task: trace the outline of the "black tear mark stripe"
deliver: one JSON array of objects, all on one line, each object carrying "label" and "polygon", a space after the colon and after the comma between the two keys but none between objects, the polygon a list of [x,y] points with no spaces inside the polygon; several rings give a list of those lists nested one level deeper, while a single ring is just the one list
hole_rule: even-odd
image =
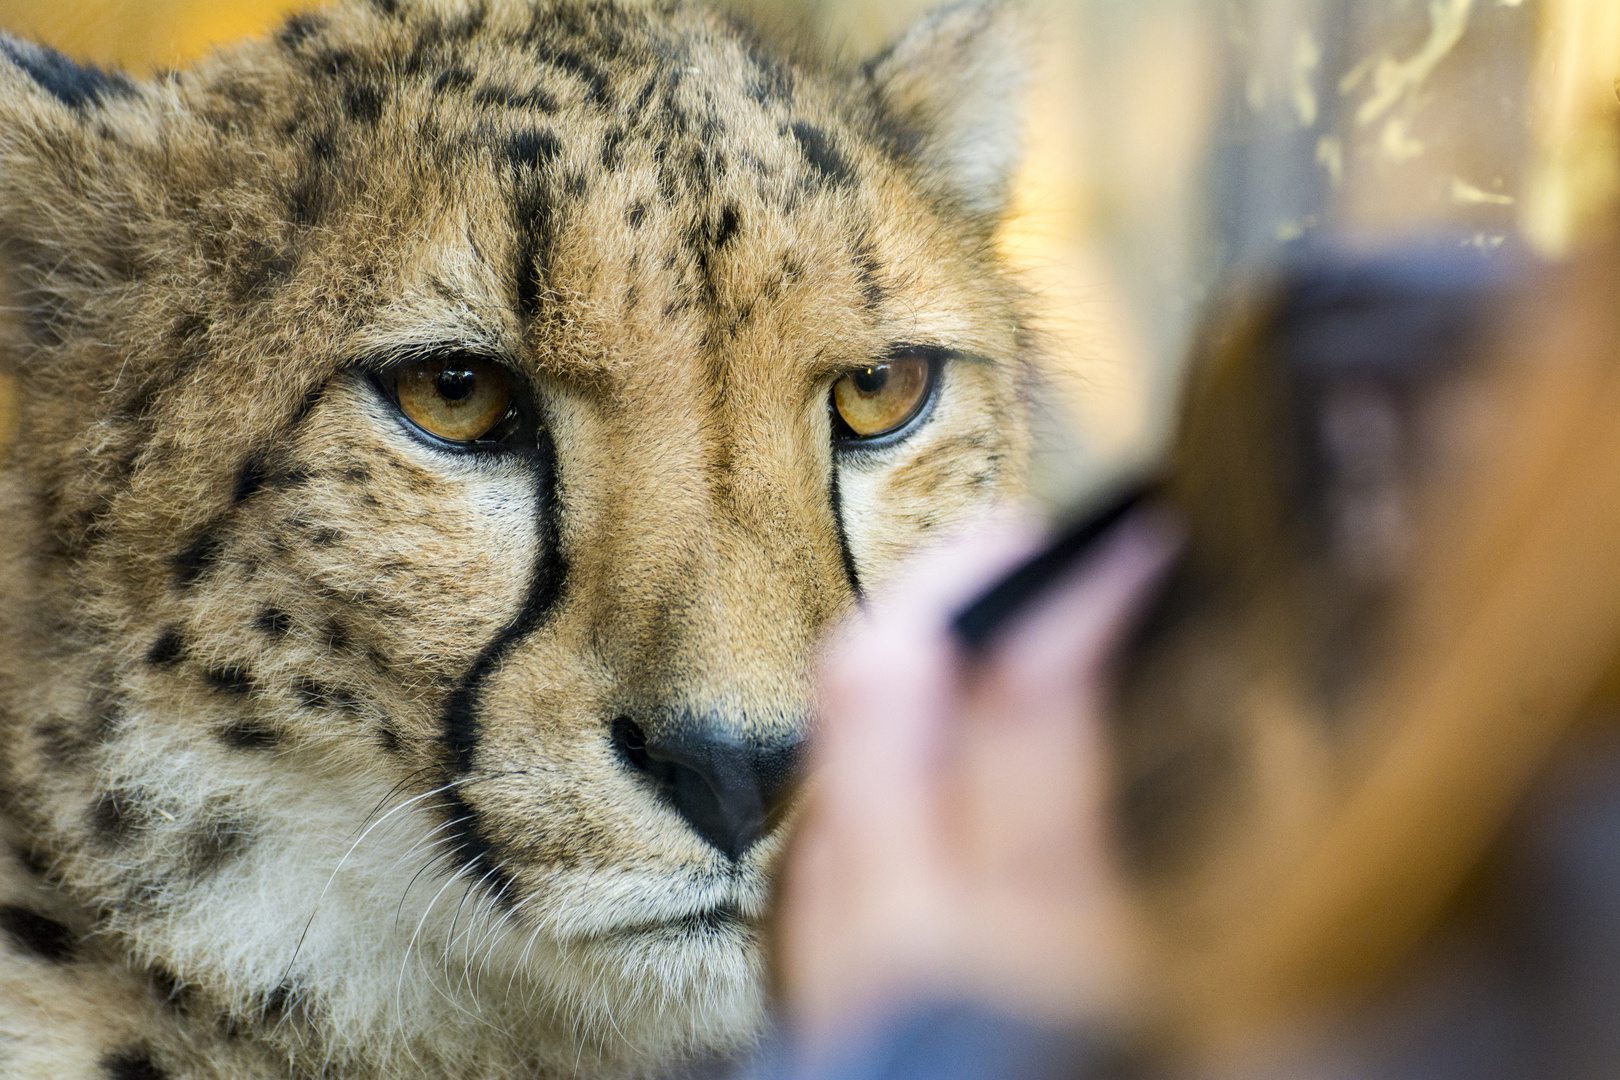
[{"label": "black tear mark stripe", "polygon": [[0,32],[0,52],[37,85],[69,108],[78,109],[101,105],[108,98],[128,99],[137,96],[136,86],[125,74],[116,71],[108,72],[92,65],[77,64],[53,49],[17,39]]},{"label": "black tear mark stripe", "polygon": [[0,909],[0,932],[18,950],[40,960],[51,963],[61,963],[71,959],[75,940],[71,931],[63,924],[27,908],[13,905],[2,905]]},{"label": "black tear mark stripe", "polygon": [[562,596],[568,571],[560,549],[558,533],[559,483],[555,445],[548,430],[542,429],[538,437],[538,468],[541,475],[537,489],[540,542],[535,565],[522,605],[516,616],[480,653],[447,700],[442,722],[454,772],[463,775],[470,771],[478,735],[477,710],[484,683],[511,650],[540,627]]},{"label": "black tear mark stripe", "polygon": [[856,562],[852,550],[845,525],[839,469],[835,460],[830,470],[829,497],[842,564],[852,590],[857,599],[862,598],[863,592]]},{"label": "black tear mark stripe", "polygon": [[[537,439],[539,478],[537,488],[539,539],[534,568],[521,608],[511,622],[482,650],[447,700],[442,720],[443,737],[449,754],[448,771],[453,776],[464,776],[471,770],[480,732],[479,709],[483,687],[510,651],[543,625],[564,594],[568,566],[561,550],[559,533],[560,487],[555,445],[548,430],[542,429]],[[511,880],[494,845],[481,832],[476,811],[454,790],[444,795],[438,807],[446,817],[446,839],[451,859],[504,905],[509,904]]]}]

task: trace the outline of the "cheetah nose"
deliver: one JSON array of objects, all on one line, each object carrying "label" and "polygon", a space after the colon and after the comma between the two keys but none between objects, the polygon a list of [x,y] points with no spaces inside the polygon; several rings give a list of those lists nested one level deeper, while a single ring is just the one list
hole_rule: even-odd
[{"label": "cheetah nose", "polygon": [[649,737],[639,725],[623,717],[613,723],[612,736],[616,749],[629,764],[655,781],[676,809],[700,836],[735,861],[776,824],[792,791],[804,742],[800,739],[768,743],[743,739],[702,726],[682,725]]}]

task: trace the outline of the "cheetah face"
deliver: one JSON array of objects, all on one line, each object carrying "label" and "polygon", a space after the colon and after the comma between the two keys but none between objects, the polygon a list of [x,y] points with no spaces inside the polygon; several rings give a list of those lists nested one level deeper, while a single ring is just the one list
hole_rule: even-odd
[{"label": "cheetah face", "polygon": [[8,480],[11,504],[29,523],[9,625],[29,646],[4,672],[7,712],[23,718],[10,768],[23,813],[63,876],[142,957],[293,1053],[433,1055],[435,1038],[498,1043],[525,1061],[644,1068],[748,1043],[762,1019],[758,932],[811,712],[810,665],[818,637],[868,582],[934,531],[1015,490],[1023,440],[1020,317],[989,242],[1011,162],[1004,16],[987,6],[950,9],[856,72],[777,57],[745,27],[699,9],[446,3],[346,5],[292,20],[279,35],[150,85],[50,67],[32,47],[6,41],[0,210],[25,316],[11,352],[25,413]]}]

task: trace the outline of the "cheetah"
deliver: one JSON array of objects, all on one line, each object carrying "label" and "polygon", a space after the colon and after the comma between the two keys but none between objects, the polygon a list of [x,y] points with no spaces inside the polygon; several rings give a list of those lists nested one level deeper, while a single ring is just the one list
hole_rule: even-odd
[{"label": "cheetah", "polygon": [[737,1058],[759,1041],[767,1019],[760,931],[812,714],[817,638],[908,550],[1021,491],[1034,354],[1025,300],[995,245],[1019,151],[1018,93],[1026,72],[1016,14],[995,0],[940,9],[863,63],[821,54],[719,9],[662,0],[341,0],[185,68],[141,80],[0,36],[0,266],[6,315],[0,368],[16,384],[17,416],[0,490],[0,1076],[22,1079],[650,1077]]}]

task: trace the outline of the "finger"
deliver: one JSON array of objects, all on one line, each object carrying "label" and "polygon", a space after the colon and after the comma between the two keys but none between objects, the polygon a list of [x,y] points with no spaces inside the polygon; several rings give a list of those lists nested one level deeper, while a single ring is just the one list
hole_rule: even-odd
[{"label": "finger", "polygon": [[818,680],[818,721],[812,763],[832,801],[827,812],[839,817],[866,818],[884,832],[918,824],[904,813],[922,807],[939,758],[940,731],[958,703],[956,655],[945,638],[945,620],[964,598],[1035,546],[1037,534],[1028,522],[1003,519],[987,522],[975,532],[922,555],[875,595],[865,609],[837,632],[823,655]]},{"label": "finger", "polygon": [[954,765],[961,787],[956,801],[959,842],[980,875],[1035,875],[1056,888],[1105,871],[1103,808],[1106,792],[1100,737],[1106,663],[1154,581],[1168,565],[1177,547],[1177,534],[1166,521],[1145,515],[1122,524],[1084,565],[1080,566],[1006,634],[999,647],[971,676]]}]

